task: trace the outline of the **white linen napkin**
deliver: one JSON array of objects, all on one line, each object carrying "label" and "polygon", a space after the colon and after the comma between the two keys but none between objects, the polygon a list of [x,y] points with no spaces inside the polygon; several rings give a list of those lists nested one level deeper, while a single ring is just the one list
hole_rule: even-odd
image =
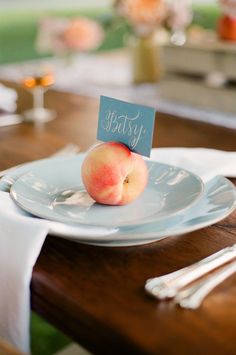
[{"label": "white linen napkin", "polygon": [[89,235],[104,236],[104,235],[113,233],[117,230],[113,228],[101,228],[81,226],[71,226],[46,220],[35,218],[22,210],[15,204],[7,192],[0,191],[0,291],[0,338],[3,338],[25,353],[30,353],[29,321],[30,319],[30,282],[33,268],[45,239],[52,228],[59,236],[68,235],[72,238],[80,233],[80,235]]},{"label": "white linen napkin", "polygon": [[[30,299],[29,286],[32,273],[32,269],[35,263],[47,234],[47,229],[43,224],[33,223],[29,220],[23,220],[16,215],[14,219],[6,212],[7,205],[1,204],[0,221],[0,285],[1,289],[0,294],[0,336],[5,339],[24,352],[29,353],[29,330],[30,308]],[[6,192],[7,196],[10,200],[9,196]]]},{"label": "white linen napkin", "polygon": [[[17,207],[11,199],[8,193],[0,191],[0,285],[1,289],[0,296],[0,337],[4,338],[24,352],[29,353],[29,325],[30,303],[30,291],[29,287],[33,266],[35,263],[47,234],[50,230],[53,223],[54,229],[56,225],[63,236],[64,232],[72,236],[77,234],[78,230],[85,235],[104,234],[114,233],[114,229],[100,229],[99,233],[94,226],[90,228],[85,226],[72,227],[30,217],[29,215]],[[176,165],[189,170],[197,174],[205,181],[214,176],[220,174],[225,176],[236,177],[236,152],[226,152],[209,149],[199,148],[156,148],[152,150],[151,159],[169,164]]]},{"label": "white linen napkin", "polygon": [[212,178],[217,175],[221,175],[227,177],[236,177],[236,152],[232,151],[232,152],[218,150],[214,149],[198,148],[153,148],[151,154],[151,159],[157,161],[168,164],[175,165],[190,171],[200,176],[205,183]]}]

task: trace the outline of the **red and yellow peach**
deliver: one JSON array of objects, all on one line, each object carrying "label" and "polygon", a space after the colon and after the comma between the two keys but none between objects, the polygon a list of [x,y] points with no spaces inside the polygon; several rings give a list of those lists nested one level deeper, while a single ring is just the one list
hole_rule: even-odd
[{"label": "red and yellow peach", "polygon": [[102,143],[91,150],[86,157],[82,165],[82,178],[86,189],[90,196],[98,203],[109,205],[125,205],[130,203],[138,197],[144,191],[148,178],[148,173],[146,164],[141,155],[132,152],[123,144],[116,142],[109,142],[107,143]]}]

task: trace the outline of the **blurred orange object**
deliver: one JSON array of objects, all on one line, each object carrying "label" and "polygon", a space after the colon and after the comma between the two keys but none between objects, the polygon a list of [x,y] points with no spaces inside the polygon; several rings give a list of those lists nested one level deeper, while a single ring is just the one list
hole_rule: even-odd
[{"label": "blurred orange object", "polygon": [[53,74],[49,73],[41,76],[29,76],[23,79],[23,86],[28,89],[33,89],[36,87],[40,86],[46,88],[50,86],[54,83],[54,78]]},{"label": "blurred orange object", "polygon": [[218,25],[218,36],[221,40],[230,41],[236,41],[236,17],[232,17],[227,15],[223,15],[220,19]]},{"label": "blurred orange object", "polygon": [[[30,74],[26,75],[22,80],[22,86],[26,89],[30,91],[33,96],[33,108],[27,110],[23,112],[24,120],[28,122],[36,122],[41,123],[50,121],[56,117],[56,114],[54,110],[46,109],[44,106],[44,93],[50,86],[54,84],[55,80],[54,75],[51,71],[46,70],[43,68],[35,68],[34,70],[32,69]],[[30,67],[29,70],[30,72]]]}]

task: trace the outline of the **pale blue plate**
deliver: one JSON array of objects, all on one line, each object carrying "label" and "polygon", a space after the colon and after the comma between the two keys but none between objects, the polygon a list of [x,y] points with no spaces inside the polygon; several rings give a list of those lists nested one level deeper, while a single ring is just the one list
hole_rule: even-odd
[{"label": "pale blue plate", "polygon": [[[217,176],[206,183],[203,195],[200,198],[194,205],[187,210],[171,217],[157,222],[149,223],[139,226],[126,226],[119,228],[112,228],[94,227],[75,225],[63,224],[56,222],[41,221],[48,223],[49,233],[56,236],[82,243],[107,247],[121,247],[142,245],[162,240],[164,238],[188,233],[208,226],[218,222],[232,213],[236,206],[236,188],[229,180],[221,176]],[[20,208],[15,210],[15,213],[20,214],[28,218],[35,218]],[[5,201],[7,208],[12,209],[12,206]]]},{"label": "pale blue plate", "polygon": [[19,178],[13,185],[11,191],[11,195],[17,204],[26,211],[36,216],[65,223],[93,226],[112,227],[118,227],[136,225],[140,225],[145,223],[156,222],[170,217],[192,206],[201,195],[203,191],[203,184],[200,178],[184,169],[151,161],[147,161],[149,173],[149,179],[148,184],[143,194],[131,204],[124,206],[108,206],[95,203],[87,194],[84,189],[81,178],[81,166],[84,156],[83,154],[78,156],[63,157],[52,160],[46,160],[32,166],[29,172]]}]

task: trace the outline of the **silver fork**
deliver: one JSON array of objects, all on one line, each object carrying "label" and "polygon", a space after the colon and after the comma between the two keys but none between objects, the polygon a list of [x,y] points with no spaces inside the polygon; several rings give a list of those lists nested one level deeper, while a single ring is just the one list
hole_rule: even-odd
[{"label": "silver fork", "polygon": [[[0,179],[1,177],[0,184],[0,190],[7,192],[9,192],[12,185],[15,182],[16,178],[11,176],[9,176],[7,175],[16,169],[28,163],[24,163],[4,170],[0,172]],[[78,146],[74,144],[67,144],[62,148],[58,150],[49,157],[64,156],[66,156],[75,154],[79,152],[80,150],[79,146]],[[17,178],[19,177],[18,175]]]},{"label": "silver fork", "polygon": [[236,272],[236,261],[232,262],[232,263],[225,266],[218,271],[214,272],[214,274],[209,276],[203,280],[198,281],[197,283],[184,289],[177,294],[174,300],[176,304],[179,304],[183,308],[192,309],[196,309],[200,306],[207,295],[217,286],[222,282],[232,275],[232,274]]},{"label": "silver fork", "polygon": [[161,300],[168,298],[172,298],[176,296],[181,289],[202,276],[222,265],[230,261],[236,257],[236,244],[231,247],[227,247],[203,259],[196,263],[184,268],[169,274],[158,277],[148,279],[145,285],[145,289],[148,293]]},{"label": "silver fork", "polygon": [[78,153],[80,151],[80,147],[78,145],[71,143],[70,143],[66,145],[51,155],[51,157],[60,156],[66,156],[71,154],[72,155]]}]

